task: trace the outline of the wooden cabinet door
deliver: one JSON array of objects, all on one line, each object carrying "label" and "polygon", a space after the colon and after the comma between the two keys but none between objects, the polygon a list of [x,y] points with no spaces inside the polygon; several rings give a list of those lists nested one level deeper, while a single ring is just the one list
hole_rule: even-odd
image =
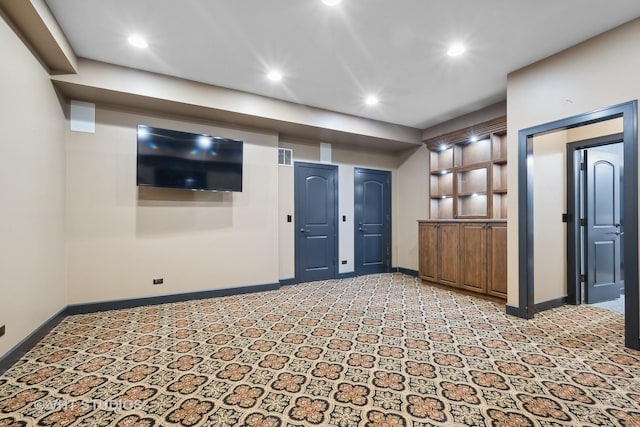
[{"label": "wooden cabinet door", "polygon": [[437,256],[438,252],[437,245],[437,223],[419,223],[419,274],[420,278],[430,281],[437,281]]},{"label": "wooden cabinet door", "polygon": [[486,293],[487,287],[487,227],[486,223],[464,223],[460,225],[460,287],[467,290],[477,292]]},{"label": "wooden cabinet door", "polygon": [[459,277],[459,223],[439,223],[438,232],[438,281],[441,283],[458,287]]},{"label": "wooden cabinet door", "polygon": [[488,280],[487,293],[496,297],[506,298],[507,294],[507,222],[503,223],[490,223],[487,230],[488,242],[487,258],[488,270]]}]

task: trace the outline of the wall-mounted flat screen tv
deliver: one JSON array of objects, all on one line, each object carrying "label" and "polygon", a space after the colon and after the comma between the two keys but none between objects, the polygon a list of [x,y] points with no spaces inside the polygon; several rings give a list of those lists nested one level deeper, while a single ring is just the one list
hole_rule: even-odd
[{"label": "wall-mounted flat screen tv", "polygon": [[137,185],[198,190],[225,191],[242,192],[243,160],[243,141],[229,138],[183,132],[140,125],[137,128]]}]

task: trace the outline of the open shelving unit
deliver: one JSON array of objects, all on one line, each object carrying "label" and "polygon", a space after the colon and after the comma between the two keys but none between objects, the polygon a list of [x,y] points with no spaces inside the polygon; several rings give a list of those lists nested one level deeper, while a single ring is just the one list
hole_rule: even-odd
[{"label": "open shelving unit", "polygon": [[430,190],[430,207],[429,218],[434,219],[506,219],[507,203],[506,116],[424,141],[430,151],[429,158]]},{"label": "open shelving unit", "polygon": [[505,300],[507,295],[506,261],[507,233],[507,161],[506,116],[423,141],[429,150],[429,187],[430,206],[429,219],[419,221],[419,277],[426,282],[435,283]]}]

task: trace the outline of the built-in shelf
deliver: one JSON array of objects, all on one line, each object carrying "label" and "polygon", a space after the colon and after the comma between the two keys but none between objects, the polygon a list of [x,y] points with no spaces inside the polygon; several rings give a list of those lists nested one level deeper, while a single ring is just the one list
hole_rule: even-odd
[{"label": "built-in shelf", "polygon": [[485,192],[468,192],[466,193],[458,193],[457,196],[458,198],[467,197],[472,197],[485,196],[488,194]]},{"label": "built-in shelf", "polygon": [[430,151],[429,157],[430,191],[430,219],[476,218],[481,219],[506,219],[507,193],[507,159],[506,116],[470,127],[424,141]]},{"label": "built-in shelf", "polygon": [[452,173],[452,169],[440,169],[436,170],[431,170],[430,173],[432,175],[445,175],[449,173]]}]

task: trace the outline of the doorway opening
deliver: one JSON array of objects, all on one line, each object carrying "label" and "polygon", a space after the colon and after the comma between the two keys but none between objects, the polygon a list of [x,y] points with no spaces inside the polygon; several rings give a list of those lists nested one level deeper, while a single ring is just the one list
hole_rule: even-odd
[{"label": "doorway opening", "polygon": [[586,139],[567,144],[567,255],[568,259],[567,280],[568,300],[576,304],[587,304],[624,313],[625,296],[624,291],[624,218],[623,212],[624,188],[624,158],[623,133]]},{"label": "doorway opening", "polygon": [[[624,221],[624,237],[621,248],[626,260],[622,274],[625,292],[625,346],[634,349],[640,349],[640,331],[638,275],[638,164],[637,100],[604,109],[520,130],[518,137],[518,236],[518,307],[507,306],[508,313],[525,318],[533,318],[536,310],[534,277],[536,272],[544,271],[544,264],[537,265],[534,256],[534,241],[538,230],[534,230],[534,137],[548,134],[557,131],[573,129],[618,118],[622,118],[622,129],[624,173],[623,179],[624,195],[622,214]],[[536,193],[543,193],[546,188],[536,188]],[[576,304],[577,300],[567,299],[569,303]],[[572,287],[567,286],[567,295]],[[572,227],[567,227],[568,234]]]}]

